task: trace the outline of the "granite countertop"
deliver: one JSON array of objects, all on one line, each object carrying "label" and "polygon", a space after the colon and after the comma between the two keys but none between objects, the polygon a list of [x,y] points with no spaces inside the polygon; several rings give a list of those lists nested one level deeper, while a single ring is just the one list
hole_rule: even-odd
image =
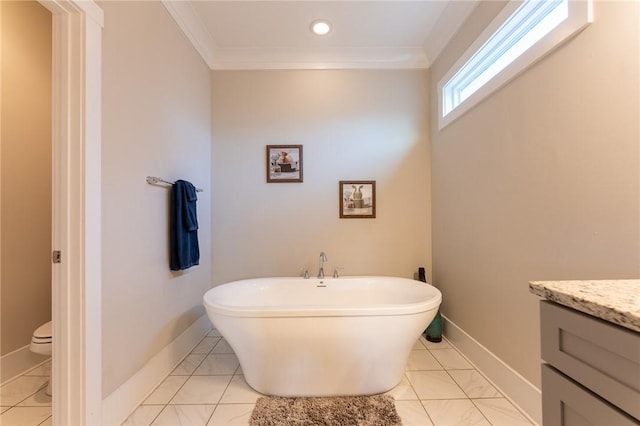
[{"label": "granite countertop", "polygon": [[531,292],[546,299],[602,319],[640,333],[640,279],[633,280],[604,280],[562,281],[531,281],[529,287]]}]

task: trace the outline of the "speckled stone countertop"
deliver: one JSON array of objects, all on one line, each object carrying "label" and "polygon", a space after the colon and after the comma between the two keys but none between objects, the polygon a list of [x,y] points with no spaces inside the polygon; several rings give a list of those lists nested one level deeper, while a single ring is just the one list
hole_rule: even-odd
[{"label": "speckled stone countertop", "polygon": [[591,281],[532,281],[529,285],[531,292],[546,299],[602,319],[640,333],[640,280],[593,280]]}]

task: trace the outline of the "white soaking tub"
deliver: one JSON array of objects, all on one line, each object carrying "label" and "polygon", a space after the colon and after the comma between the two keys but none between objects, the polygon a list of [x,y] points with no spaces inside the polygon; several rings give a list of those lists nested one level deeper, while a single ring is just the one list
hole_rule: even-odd
[{"label": "white soaking tub", "polygon": [[318,279],[288,278],[260,278],[232,282],[214,287],[203,296],[208,317],[237,354],[246,380],[251,387],[264,394],[282,396],[333,396],[377,394],[390,390],[400,382],[411,350],[416,341],[435,315],[441,302],[441,293],[433,286],[411,279],[375,276]]}]

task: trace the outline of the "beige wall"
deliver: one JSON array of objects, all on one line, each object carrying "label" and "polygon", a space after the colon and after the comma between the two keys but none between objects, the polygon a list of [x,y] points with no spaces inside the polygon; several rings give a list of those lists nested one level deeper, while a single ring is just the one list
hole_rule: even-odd
[{"label": "beige wall", "polygon": [[[328,254],[327,273],[342,265],[344,275],[375,274],[411,277],[420,265],[431,269],[429,193],[428,94],[426,71],[213,71],[212,76],[212,236],[213,284],[249,277],[266,276],[297,276],[303,267],[309,267],[312,275],[317,274],[319,252],[323,250]],[[375,180],[377,184],[377,219],[339,219],[338,181],[349,180]],[[302,144],[304,156],[304,183],[266,183],[265,148],[269,144]]]},{"label": "beige wall", "polygon": [[[202,296],[211,284],[210,219],[211,190],[210,77],[208,68],[176,25],[160,2],[107,2],[98,3],[105,13],[103,40],[103,120],[102,124],[103,280],[103,397],[108,396],[203,313]],[[144,180],[148,174],[172,180],[185,179],[204,189],[198,200],[200,264],[182,273],[170,273],[168,259],[168,203],[170,192],[168,187],[148,185]]]},{"label": "beige wall", "polygon": [[[539,386],[539,334],[538,299],[528,292],[528,280],[629,278],[640,276],[640,208],[639,55],[638,2],[594,2],[594,7],[595,21],[590,27],[443,130],[432,127],[433,255],[435,281],[444,293],[443,311],[445,315],[534,384]],[[433,92],[440,78],[499,10],[499,3],[483,1],[433,66],[431,86]],[[431,114],[432,123],[437,123],[435,112]],[[437,99],[431,98],[432,112]]]},{"label": "beige wall", "polygon": [[0,356],[29,344],[34,330],[51,319],[51,45],[52,18],[50,12],[35,1],[1,1],[1,65],[1,166],[1,280],[1,329]]}]

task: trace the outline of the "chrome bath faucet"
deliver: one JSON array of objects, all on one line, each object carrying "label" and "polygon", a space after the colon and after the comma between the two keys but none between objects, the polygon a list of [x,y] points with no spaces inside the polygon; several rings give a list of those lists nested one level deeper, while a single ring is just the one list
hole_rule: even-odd
[{"label": "chrome bath faucet", "polygon": [[321,252],[319,258],[319,269],[317,278],[322,279],[323,279],[325,275],[324,274],[323,263],[327,261],[327,257],[325,253],[326,252]]}]

